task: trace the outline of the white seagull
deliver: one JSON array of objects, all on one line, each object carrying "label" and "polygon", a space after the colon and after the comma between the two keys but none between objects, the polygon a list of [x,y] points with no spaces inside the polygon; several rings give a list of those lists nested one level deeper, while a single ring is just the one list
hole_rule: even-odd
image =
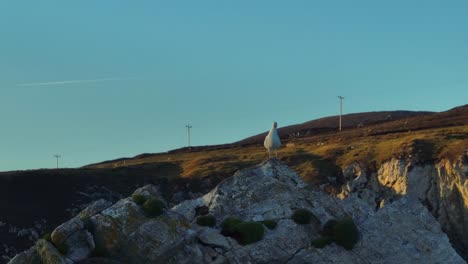
[{"label": "white seagull", "polygon": [[277,123],[275,122],[274,121],[272,127],[270,130],[264,141],[264,145],[267,150],[268,150],[269,158],[271,158],[271,151],[275,150],[275,155],[277,158],[277,149],[280,147],[281,143],[280,138],[277,131]]}]

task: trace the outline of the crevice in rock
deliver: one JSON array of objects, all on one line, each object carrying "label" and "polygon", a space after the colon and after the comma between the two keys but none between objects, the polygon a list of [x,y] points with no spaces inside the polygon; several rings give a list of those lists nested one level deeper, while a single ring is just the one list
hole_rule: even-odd
[{"label": "crevice in rock", "polygon": [[302,251],[306,249],[308,247],[303,247],[299,249],[294,253],[293,254],[286,262],[286,263],[290,263],[296,256],[298,254]]}]

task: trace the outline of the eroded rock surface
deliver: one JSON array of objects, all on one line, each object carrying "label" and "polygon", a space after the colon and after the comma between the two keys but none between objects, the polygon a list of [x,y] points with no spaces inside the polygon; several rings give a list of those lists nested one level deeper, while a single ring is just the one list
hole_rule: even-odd
[{"label": "eroded rock surface", "polygon": [[458,251],[467,258],[468,252],[468,154],[453,162],[446,160],[442,160],[434,164],[430,163],[419,163],[411,159],[392,159],[382,165],[377,172],[371,172],[357,164],[350,166],[344,170],[344,175],[348,180],[344,187],[340,197],[345,198],[351,195],[356,195],[364,200],[373,207],[381,208],[403,196],[410,195],[422,202],[442,226],[443,230],[448,234],[452,242]]},{"label": "eroded rock surface", "polygon": [[[91,232],[96,249],[89,258],[78,263],[94,263],[97,259],[121,263],[269,263],[465,263],[452,247],[436,220],[416,198],[406,197],[389,204],[378,211],[363,200],[353,196],[344,201],[307,186],[296,173],[275,159],[271,159],[255,167],[237,172],[234,176],[225,180],[210,192],[198,199],[185,201],[175,207],[168,209],[160,216],[152,218],[147,217],[141,207],[130,198],[123,199],[106,209],[91,216],[86,228],[69,228],[76,231],[69,235],[62,235],[60,241],[69,241],[73,236],[85,230]],[[340,219],[344,217],[352,217],[361,234],[360,242],[350,252],[334,243],[321,249],[311,247],[311,241],[320,237],[320,229],[331,219]],[[262,240],[248,245],[241,245],[234,239],[220,234],[220,225],[222,220],[230,216],[239,218],[245,221],[255,221],[274,220],[277,224],[274,229],[264,228],[264,236]],[[196,221],[200,206],[206,206],[209,214],[216,218],[216,225],[212,228],[197,226]],[[300,225],[291,220],[291,214],[298,209],[308,209],[313,216],[310,224]],[[62,263],[60,262],[48,262],[50,258],[45,258],[37,245],[28,258],[23,255],[17,256],[25,261],[11,263],[35,263],[25,259],[31,259],[38,255],[43,263]],[[158,195],[157,190],[149,185],[134,193],[151,196]],[[70,251],[62,256],[63,261],[77,261],[71,259]],[[47,248],[54,245],[45,241]],[[57,254],[52,248],[47,251]]]}]

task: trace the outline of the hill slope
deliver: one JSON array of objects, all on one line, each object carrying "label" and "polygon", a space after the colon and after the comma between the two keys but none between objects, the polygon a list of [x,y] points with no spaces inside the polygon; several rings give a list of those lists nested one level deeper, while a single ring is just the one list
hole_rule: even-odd
[{"label": "hill slope", "polygon": [[[380,112],[372,112],[348,114],[344,115],[343,114],[342,129],[346,130],[361,127],[366,127],[398,120],[412,118],[410,117],[422,116],[434,114],[434,112],[421,111],[417,112],[411,111],[382,111]],[[338,124],[339,116],[332,116],[318,119],[299,124],[279,128],[278,131],[282,138],[283,139],[294,138],[334,132],[338,131]],[[262,143],[267,133],[263,133],[242,140],[235,143],[241,145]]]}]

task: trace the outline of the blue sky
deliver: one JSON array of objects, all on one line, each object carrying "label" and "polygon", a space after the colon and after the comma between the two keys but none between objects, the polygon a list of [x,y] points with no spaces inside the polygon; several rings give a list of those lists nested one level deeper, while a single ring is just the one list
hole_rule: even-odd
[{"label": "blue sky", "polygon": [[468,1],[374,1],[259,1],[245,0],[227,1],[119,1],[115,0],[41,1],[4,0],[0,2],[0,171],[19,169],[46,168],[55,166],[54,153],[63,154],[62,166],[75,167],[99,161],[148,152],[161,152],[186,145],[185,123],[193,124],[192,142],[195,146],[232,142],[269,129],[273,120],[284,126],[339,113],[337,94],[345,96],[344,113],[386,110],[421,110],[442,111],[468,102]]}]

